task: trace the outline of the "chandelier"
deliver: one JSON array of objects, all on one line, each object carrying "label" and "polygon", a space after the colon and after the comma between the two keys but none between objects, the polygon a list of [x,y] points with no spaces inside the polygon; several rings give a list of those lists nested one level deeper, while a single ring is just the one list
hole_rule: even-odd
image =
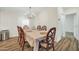
[{"label": "chandelier", "polygon": [[31,7],[29,7],[27,15],[26,15],[28,19],[34,19],[35,18],[35,14],[33,12]]}]

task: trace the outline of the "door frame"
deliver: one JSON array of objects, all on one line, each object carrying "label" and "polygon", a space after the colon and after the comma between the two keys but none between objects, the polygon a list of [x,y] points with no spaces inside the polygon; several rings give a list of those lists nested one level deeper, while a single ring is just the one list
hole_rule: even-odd
[{"label": "door frame", "polygon": [[[79,38],[77,36],[79,35],[77,33],[79,32],[75,30],[79,29],[75,27],[77,25],[78,28],[78,23],[75,22],[77,21],[79,17],[78,18],[79,12],[78,14],[76,10],[75,12],[65,13],[65,17],[66,15],[75,14],[74,23],[74,35],[78,40]],[[66,18],[65,19],[66,21]]]}]

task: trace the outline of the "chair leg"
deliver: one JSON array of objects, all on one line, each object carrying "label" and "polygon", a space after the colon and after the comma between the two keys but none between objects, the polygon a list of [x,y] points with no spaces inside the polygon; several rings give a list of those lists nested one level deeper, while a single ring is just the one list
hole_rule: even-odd
[{"label": "chair leg", "polygon": [[24,51],[24,47],[22,47],[22,51]]},{"label": "chair leg", "polygon": [[24,51],[24,47],[25,43],[23,43],[22,47],[22,51]]},{"label": "chair leg", "polygon": [[53,52],[55,50],[54,47],[54,43],[53,46]]}]

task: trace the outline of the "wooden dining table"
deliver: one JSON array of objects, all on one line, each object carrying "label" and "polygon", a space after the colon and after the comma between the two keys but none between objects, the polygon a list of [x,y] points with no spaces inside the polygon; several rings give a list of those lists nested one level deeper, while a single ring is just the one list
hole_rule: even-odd
[{"label": "wooden dining table", "polygon": [[33,47],[33,51],[38,51],[39,49],[39,43],[42,39],[43,40],[44,37],[46,37],[47,31],[41,31],[35,30],[31,30],[29,31],[25,31],[25,37],[27,42],[28,42],[31,47]]}]

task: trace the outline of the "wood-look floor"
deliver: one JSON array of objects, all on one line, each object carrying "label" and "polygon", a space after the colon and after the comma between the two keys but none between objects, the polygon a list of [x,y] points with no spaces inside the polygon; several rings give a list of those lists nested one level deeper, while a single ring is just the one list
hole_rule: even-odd
[{"label": "wood-look floor", "polygon": [[[21,49],[19,45],[17,37],[16,38],[12,38],[7,40],[1,41],[0,42],[0,51],[21,51]],[[30,46],[29,48],[26,46],[25,45],[24,51],[32,51],[32,48]],[[27,42],[26,44],[28,44]]]},{"label": "wood-look floor", "polygon": [[[12,38],[11,38],[7,40],[1,41],[0,42],[0,51],[22,51],[20,47],[18,42],[18,38],[16,37]],[[76,46],[77,41],[75,40],[71,40],[71,41],[68,39],[63,39],[65,40],[61,40],[58,42],[56,47],[57,47],[56,51],[74,51],[78,50],[79,52],[79,49],[77,49],[77,44]],[[27,42],[25,45],[24,51],[32,51],[34,49],[30,47],[29,48],[29,44]],[[70,41],[70,43],[67,42]],[[68,45],[69,43],[69,47]],[[68,46],[68,47],[67,48],[67,46]],[[42,51],[43,51],[43,50],[42,49]]]}]

